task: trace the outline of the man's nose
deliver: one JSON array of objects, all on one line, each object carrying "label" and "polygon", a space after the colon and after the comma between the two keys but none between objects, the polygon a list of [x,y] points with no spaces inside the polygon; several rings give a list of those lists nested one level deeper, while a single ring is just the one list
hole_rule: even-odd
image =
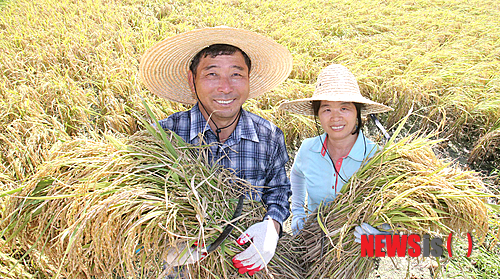
[{"label": "man's nose", "polygon": [[230,93],[232,90],[232,84],[231,86],[230,78],[226,76],[222,76],[219,80],[219,84],[218,91],[221,92],[226,93]]}]

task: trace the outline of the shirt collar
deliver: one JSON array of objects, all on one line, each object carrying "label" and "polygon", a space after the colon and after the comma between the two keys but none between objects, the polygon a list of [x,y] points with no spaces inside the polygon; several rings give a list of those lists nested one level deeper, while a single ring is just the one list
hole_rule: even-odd
[{"label": "shirt collar", "polygon": [[240,119],[236,128],[234,132],[232,133],[234,134],[236,139],[240,139],[241,138],[252,141],[257,142],[259,142],[259,140],[255,126],[255,122],[252,119],[250,113],[244,110],[242,110],[242,115],[241,113]]},{"label": "shirt collar", "polygon": [[365,153],[367,156],[370,150],[366,150],[367,148],[366,143],[366,139],[362,131],[360,129],[357,139],[350,152],[348,156],[357,161],[363,161],[365,157]]},{"label": "shirt collar", "polygon": [[190,110],[190,114],[191,124],[189,138],[191,143],[200,133],[202,134],[206,131],[211,129],[208,123],[203,116],[199,108],[198,103],[193,106],[194,107]]},{"label": "shirt collar", "polygon": [[[361,161],[360,162],[364,160],[365,150],[367,147],[365,146],[366,140],[364,135],[362,131],[360,130],[356,141],[351,150],[347,156],[354,160],[359,161]],[[313,145],[311,146],[310,150],[314,152],[320,153],[324,156],[322,150],[323,148],[323,143],[325,142],[327,135],[328,134],[324,133],[319,137],[320,140],[315,141]],[[369,150],[366,150],[367,154],[369,153]]]},{"label": "shirt collar", "polygon": [[[250,140],[256,142],[260,142],[255,128],[255,124],[252,120],[248,111],[242,110],[241,116],[235,129],[232,134],[233,135],[230,139],[226,144],[231,145],[234,143],[238,143],[240,139],[245,139]],[[191,125],[189,138],[192,142],[201,132],[202,134],[208,130],[215,134],[208,123],[205,119],[201,112],[198,103],[193,106],[190,112],[191,120]]]}]

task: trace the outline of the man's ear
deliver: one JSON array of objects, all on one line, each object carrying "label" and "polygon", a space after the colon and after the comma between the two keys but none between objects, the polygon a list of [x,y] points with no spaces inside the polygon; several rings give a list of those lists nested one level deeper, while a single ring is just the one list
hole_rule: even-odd
[{"label": "man's ear", "polygon": [[191,70],[188,70],[188,74],[187,76],[189,87],[191,91],[194,95],[195,92],[194,81],[194,76]]}]

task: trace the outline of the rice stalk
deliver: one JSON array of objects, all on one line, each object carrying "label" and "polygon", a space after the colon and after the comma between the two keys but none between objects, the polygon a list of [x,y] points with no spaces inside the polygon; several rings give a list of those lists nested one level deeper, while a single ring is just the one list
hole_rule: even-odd
[{"label": "rice stalk", "polygon": [[[500,119],[497,124],[490,131],[479,138],[471,152],[468,160],[470,163],[475,162],[480,162],[484,160],[489,157],[498,158],[498,151],[500,148]],[[493,160],[496,164],[500,165],[500,162]]]},{"label": "rice stalk", "polygon": [[4,172],[17,180],[24,180],[32,174],[36,172],[38,166],[48,158],[50,149],[57,141],[63,141],[70,138],[59,125],[56,121],[52,122],[34,117],[25,117],[27,118],[15,120],[9,123],[0,123],[0,159],[4,167]]},{"label": "rice stalk", "polygon": [[0,239],[0,247],[2,247],[0,250],[0,277],[8,279],[31,279],[35,278],[32,270],[28,267],[27,267],[25,263],[19,263],[17,259],[10,254],[8,250],[4,245],[4,241]]},{"label": "rice stalk", "polygon": [[[18,243],[14,243],[13,245],[7,245],[3,239],[0,239],[0,277],[10,279],[41,279],[50,278],[55,274],[56,268],[50,264],[48,258],[36,250],[30,250],[28,256],[27,252],[21,249]],[[34,257],[40,259],[41,265],[34,261]]]},{"label": "rice stalk", "polygon": [[[196,186],[205,180],[196,164],[178,164],[176,169],[171,168],[175,162],[158,149],[156,154],[151,154],[153,150],[146,150],[137,137],[134,145],[138,148],[130,151],[118,149],[111,144],[98,143],[83,139],[66,142],[57,149],[53,149],[51,159],[23,185],[24,189],[19,195],[22,199],[11,197],[18,202],[8,202],[6,211],[11,219],[15,218],[10,231],[24,228],[17,236],[22,243],[33,243],[45,223],[56,213],[52,226],[62,228],[49,230],[44,240],[58,239],[56,243],[51,242],[45,253],[55,260],[57,266],[63,266],[62,260],[66,259],[69,273],[73,269],[90,276],[94,274],[88,267],[95,266],[96,274],[101,271],[108,276],[113,273],[114,266],[120,262],[119,256],[129,260],[124,262],[128,270],[133,270],[133,259],[138,245],[143,245],[145,251],[161,251],[159,247],[174,244],[177,238],[194,239],[201,224],[197,219],[181,218],[186,215],[194,217],[201,212],[201,206],[207,206],[207,199],[200,204],[192,200],[198,189],[188,187],[194,182]],[[216,188],[219,183],[227,182],[224,176],[211,178]],[[79,259],[82,254],[90,258],[90,263]],[[136,233],[143,231],[145,235],[140,239]],[[151,239],[157,239],[158,243],[152,242]]]},{"label": "rice stalk", "polygon": [[[58,274],[63,277],[82,278],[120,276],[158,275],[162,272],[167,248],[190,246],[196,242],[206,246],[218,236],[230,219],[239,195],[253,188],[234,176],[230,171],[203,163],[202,156],[191,147],[180,147],[175,136],[165,133],[168,138],[156,138],[145,132],[140,132],[129,138],[117,138],[110,135],[99,141],[84,138],[74,139],[54,145],[46,162],[13,193],[5,196],[5,207],[0,225],[8,242],[18,241],[24,250],[35,249],[40,251],[51,260],[51,264],[58,267]],[[251,224],[261,221],[265,212],[261,203],[247,200],[242,218],[223,247],[219,248],[200,264],[189,268],[190,272],[199,278],[214,278],[239,276],[229,260],[242,249],[233,241]],[[294,271],[293,261],[277,256],[275,262],[269,266],[270,274],[284,272],[286,262]],[[171,150],[164,145],[164,140],[172,141]],[[263,279],[268,273],[262,272]]]}]

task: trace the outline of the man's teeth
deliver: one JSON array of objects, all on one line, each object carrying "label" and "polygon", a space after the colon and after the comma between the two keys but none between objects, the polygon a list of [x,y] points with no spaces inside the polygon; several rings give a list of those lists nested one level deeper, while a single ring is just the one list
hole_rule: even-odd
[{"label": "man's teeth", "polygon": [[343,128],[345,126],[341,125],[343,126],[331,126],[332,130],[333,128],[334,130]]},{"label": "man's teeth", "polygon": [[222,100],[216,100],[216,102],[223,104],[228,104],[232,102],[233,100],[224,101]]}]

